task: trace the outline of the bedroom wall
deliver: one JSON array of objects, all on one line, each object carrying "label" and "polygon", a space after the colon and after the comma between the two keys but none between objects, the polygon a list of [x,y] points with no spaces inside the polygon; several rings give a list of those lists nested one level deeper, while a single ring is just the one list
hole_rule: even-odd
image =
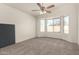
[{"label": "bedroom wall", "polygon": [[8,6],[4,4],[0,4],[0,23],[13,24],[15,24],[15,31],[16,39],[16,43],[19,42],[29,39],[35,37],[35,18],[32,16],[28,14],[22,12],[14,8]]},{"label": "bedroom wall", "polygon": [[77,4],[77,8],[78,20],[78,45],[79,43],[79,4]]},{"label": "bedroom wall", "polygon": [[[78,31],[77,26],[77,19],[76,6],[75,4],[67,4],[65,5],[61,6],[63,7],[56,8],[54,11],[53,9],[53,13],[49,15],[45,15],[44,17],[46,18],[50,18],[48,17],[53,18],[61,16],[69,16],[70,17],[69,24],[70,22],[69,27],[70,30],[68,31],[71,33],[67,34],[63,33],[64,32],[58,33],[54,33],[44,32],[40,32],[39,28],[40,29],[39,25],[40,27],[39,23],[40,17],[38,17],[37,23],[38,21],[37,29],[37,33],[38,35],[36,36],[43,37],[50,37],[63,39],[68,41],[71,42],[77,43],[78,38],[77,35]],[[42,17],[43,17],[43,16],[42,15]]]}]

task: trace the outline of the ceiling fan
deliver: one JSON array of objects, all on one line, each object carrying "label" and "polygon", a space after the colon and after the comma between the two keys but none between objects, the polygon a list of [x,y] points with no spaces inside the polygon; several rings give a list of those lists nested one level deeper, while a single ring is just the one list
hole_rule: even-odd
[{"label": "ceiling fan", "polygon": [[56,6],[55,5],[51,5],[47,7],[44,6],[43,3],[37,3],[37,4],[40,9],[41,10],[31,10],[34,11],[40,11],[40,14],[50,13],[52,12],[48,10],[51,8]]}]

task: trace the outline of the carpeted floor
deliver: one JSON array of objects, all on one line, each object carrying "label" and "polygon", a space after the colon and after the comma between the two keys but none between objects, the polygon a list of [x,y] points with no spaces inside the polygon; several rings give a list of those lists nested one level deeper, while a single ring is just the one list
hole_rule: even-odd
[{"label": "carpeted floor", "polygon": [[61,39],[45,38],[35,38],[33,39],[27,40],[20,43],[19,43],[9,46],[2,48],[0,48],[0,55],[75,55],[79,54],[79,49],[77,44],[71,43]]}]

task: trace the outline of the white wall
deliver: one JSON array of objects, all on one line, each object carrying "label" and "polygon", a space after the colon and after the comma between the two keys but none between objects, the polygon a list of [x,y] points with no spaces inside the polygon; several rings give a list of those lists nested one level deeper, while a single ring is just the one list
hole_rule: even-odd
[{"label": "white wall", "polygon": [[69,16],[70,18],[69,23],[70,21],[69,28],[70,30],[69,31],[70,33],[69,34],[59,33],[52,33],[44,32],[46,33],[41,33],[39,29],[39,18],[41,17],[38,17],[38,22],[37,20],[38,23],[37,28],[37,32],[38,36],[48,37],[59,38],[66,40],[70,42],[78,43],[77,42],[77,38],[78,40],[77,33],[77,16],[75,4],[67,4],[65,5],[54,10],[53,9],[53,13],[50,15],[45,15],[46,17],[44,18],[53,17],[51,18],[62,16]]},{"label": "white wall", "polygon": [[77,8],[78,20],[78,45],[79,43],[79,4],[77,4]]},{"label": "white wall", "polygon": [[13,24],[15,24],[15,28],[16,34],[15,32],[16,38],[16,42],[20,42],[31,38],[35,37],[35,18],[28,14],[22,12],[14,8],[8,6],[4,4],[0,4],[0,23]]}]

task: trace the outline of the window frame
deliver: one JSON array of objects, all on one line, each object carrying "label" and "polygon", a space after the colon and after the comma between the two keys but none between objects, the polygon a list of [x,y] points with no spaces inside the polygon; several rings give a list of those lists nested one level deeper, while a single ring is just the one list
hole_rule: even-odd
[{"label": "window frame", "polygon": [[[68,17],[67,16],[63,16],[63,33],[65,34],[69,34],[70,32],[70,31],[67,33],[65,33],[64,26],[65,22],[64,21],[64,17]],[[70,20],[68,26],[70,27]],[[69,17],[68,15],[69,19],[71,18]]]},{"label": "window frame", "polygon": [[[48,32],[47,29],[47,22],[48,20],[52,20],[53,21],[53,25],[54,23],[53,18],[49,19],[46,19],[46,32]],[[52,33],[53,31],[54,33],[54,26],[52,27],[53,29]],[[50,31],[49,33],[51,33]]]},{"label": "window frame", "polygon": [[[55,19],[60,19],[60,31],[58,32],[53,31],[54,33],[61,33],[61,17],[56,17],[56,18],[53,18],[53,20]],[[53,27],[54,27],[54,23],[53,23]],[[53,28],[53,30],[55,29]],[[55,22],[53,21],[53,22]]]},{"label": "window frame", "polygon": [[[40,19],[39,24],[40,24],[39,28],[40,26],[39,31],[40,29],[40,32],[44,33],[42,32],[46,32],[45,25],[46,27],[45,19]],[[44,31],[41,31],[41,26],[41,20],[44,20]]]}]

